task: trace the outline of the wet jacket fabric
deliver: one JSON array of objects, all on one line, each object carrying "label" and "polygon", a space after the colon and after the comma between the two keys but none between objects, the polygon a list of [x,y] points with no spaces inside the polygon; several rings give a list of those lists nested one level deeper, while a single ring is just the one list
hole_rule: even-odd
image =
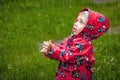
[{"label": "wet jacket fabric", "polygon": [[93,11],[89,9],[84,9],[79,12],[86,11],[90,12],[89,13],[88,20],[87,24],[81,33],[78,35],[71,34],[69,37],[64,39],[62,43],[58,46],[54,44],[52,44],[52,51],[51,49],[52,54],[48,54],[46,55],[47,57],[52,59],[57,60],[60,62],[58,68],[58,69],[55,76],[55,80],[94,80],[94,75],[93,67],[95,63],[94,53],[93,49],[92,40],[95,39],[96,39],[104,33],[106,32],[109,26],[109,22],[107,18],[101,14]]}]

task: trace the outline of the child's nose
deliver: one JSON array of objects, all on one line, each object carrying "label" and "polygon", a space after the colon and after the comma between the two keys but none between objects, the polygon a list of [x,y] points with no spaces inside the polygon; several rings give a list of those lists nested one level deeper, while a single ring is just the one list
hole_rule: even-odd
[{"label": "child's nose", "polygon": [[77,24],[74,24],[74,28],[77,28]]},{"label": "child's nose", "polygon": [[77,27],[78,23],[78,22],[79,21],[75,22],[75,26]]}]

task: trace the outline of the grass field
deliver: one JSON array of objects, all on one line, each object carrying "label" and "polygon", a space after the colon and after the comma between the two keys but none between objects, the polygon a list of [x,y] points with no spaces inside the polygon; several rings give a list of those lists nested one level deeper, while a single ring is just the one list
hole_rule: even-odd
[{"label": "grass field", "polygon": [[[53,42],[54,41],[62,39],[67,36],[71,33],[71,29],[74,22],[74,20],[77,15],[79,11],[85,7],[88,7],[92,9],[100,12],[106,15],[107,15],[110,20],[111,24],[110,27],[114,28],[120,26],[119,20],[120,16],[120,4],[119,0],[116,2],[107,3],[103,3],[99,4],[99,3],[92,2],[92,0],[43,0],[0,0],[0,80],[53,80],[54,75],[56,71],[58,62],[56,61],[51,60],[44,57],[43,54],[39,53],[38,48],[38,44],[45,40],[49,40],[50,38]],[[119,60],[120,54],[120,50],[119,52],[120,46],[120,34],[105,34],[105,35],[99,38],[98,40],[94,41],[95,51],[96,64],[95,67],[95,80],[120,80],[119,76],[120,72],[120,58]]]}]

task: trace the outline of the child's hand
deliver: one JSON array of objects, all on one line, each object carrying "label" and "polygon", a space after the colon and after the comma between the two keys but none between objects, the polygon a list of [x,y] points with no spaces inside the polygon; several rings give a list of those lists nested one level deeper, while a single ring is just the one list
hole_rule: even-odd
[{"label": "child's hand", "polygon": [[42,48],[41,52],[46,53],[48,53],[49,51],[49,54],[52,48],[52,44],[51,40],[48,41],[44,41],[43,46],[42,44],[43,50]]}]

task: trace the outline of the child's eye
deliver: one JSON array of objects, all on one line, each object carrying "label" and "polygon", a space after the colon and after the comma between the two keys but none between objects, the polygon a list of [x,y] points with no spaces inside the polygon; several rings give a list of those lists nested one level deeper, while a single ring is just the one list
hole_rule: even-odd
[{"label": "child's eye", "polygon": [[82,20],[79,21],[80,24],[84,24]]}]

